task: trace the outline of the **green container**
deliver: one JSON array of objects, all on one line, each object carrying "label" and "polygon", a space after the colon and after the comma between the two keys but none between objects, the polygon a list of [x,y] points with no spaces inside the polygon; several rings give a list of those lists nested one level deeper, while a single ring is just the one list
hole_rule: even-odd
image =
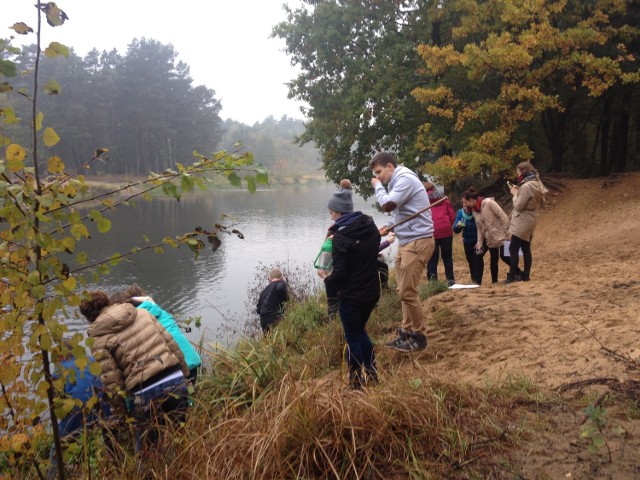
[{"label": "green container", "polygon": [[333,262],[332,249],[332,238],[327,238],[323,244],[319,253],[316,258],[314,262],[314,268],[324,270],[328,271],[331,270]]}]

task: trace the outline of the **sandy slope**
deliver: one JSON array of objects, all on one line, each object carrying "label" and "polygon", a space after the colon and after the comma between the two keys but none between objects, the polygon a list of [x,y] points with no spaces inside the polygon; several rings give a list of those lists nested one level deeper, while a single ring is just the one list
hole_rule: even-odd
[{"label": "sandy slope", "polygon": [[[550,192],[547,208],[539,213],[533,245],[534,263],[530,281],[511,284],[484,285],[479,289],[450,291],[432,298],[424,304],[430,324],[428,333],[430,346],[419,358],[432,372],[454,380],[482,384],[510,377],[525,378],[536,384],[545,397],[566,400],[565,408],[554,407],[541,421],[545,422],[540,435],[526,441],[514,462],[523,478],[640,478],[640,415],[633,408],[633,399],[640,408],[640,316],[640,176],[636,173],[601,179],[579,180],[553,179],[561,189]],[[606,398],[601,406],[609,406],[607,434],[613,462],[609,463],[605,447],[592,454],[587,450],[590,440],[578,437],[585,418],[580,407],[595,402],[603,392],[617,392],[618,405]],[[466,263],[459,255],[455,260],[456,276],[461,284],[469,281]],[[506,278],[507,266],[501,263],[500,279]],[[613,431],[613,426],[620,426],[625,432]],[[485,278],[489,277],[487,260]]]}]

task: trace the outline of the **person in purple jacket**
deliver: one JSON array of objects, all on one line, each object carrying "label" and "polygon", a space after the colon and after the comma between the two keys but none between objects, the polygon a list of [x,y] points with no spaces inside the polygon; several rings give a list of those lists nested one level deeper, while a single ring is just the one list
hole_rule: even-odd
[{"label": "person in purple jacket", "polygon": [[[432,207],[431,210],[434,226],[434,234],[435,246],[433,254],[427,263],[427,280],[438,280],[437,267],[441,255],[444,266],[446,278],[449,286],[455,284],[453,261],[453,232],[452,225],[455,219],[455,213],[449,200],[445,199],[444,201]],[[428,181],[423,183],[431,204],[433,204],[442,198],[442,196],[433,183]]]}]

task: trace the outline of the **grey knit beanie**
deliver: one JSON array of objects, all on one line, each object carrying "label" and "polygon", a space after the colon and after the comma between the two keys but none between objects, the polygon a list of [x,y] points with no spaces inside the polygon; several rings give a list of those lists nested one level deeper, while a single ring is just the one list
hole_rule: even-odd
[{"label": "grey knit beanie", "polygon": [[353,206],[351,186],[351,182],[347,179],[341,180],[339,189],[330,196],[328,203],[328,209],[340,213],[349,213],[353,212]]}]

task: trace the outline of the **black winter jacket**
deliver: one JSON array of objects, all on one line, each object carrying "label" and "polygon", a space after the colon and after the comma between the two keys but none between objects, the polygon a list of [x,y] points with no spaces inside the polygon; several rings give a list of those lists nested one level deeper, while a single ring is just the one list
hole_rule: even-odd
[{"label": "black winter jacket", "polygon": [[380,296],[380,284],[377,266],[377,259],[380,241],[380,234],[372,218],[359,212],[354,212],[341,216],[330,230],[333,235],[333,269],[331,274],[325,278],[325,283],[337,290],[339,300],[357,305],[366,305],[377,302]]},{"label": "black winter jacket", "polygon": [[289,300],[287,286],[284,280],[280,279],[279,280],[270,282],[269,284],[261,293],[258,300],[256,312],[260,315],[282,315],[284,303]]}]

